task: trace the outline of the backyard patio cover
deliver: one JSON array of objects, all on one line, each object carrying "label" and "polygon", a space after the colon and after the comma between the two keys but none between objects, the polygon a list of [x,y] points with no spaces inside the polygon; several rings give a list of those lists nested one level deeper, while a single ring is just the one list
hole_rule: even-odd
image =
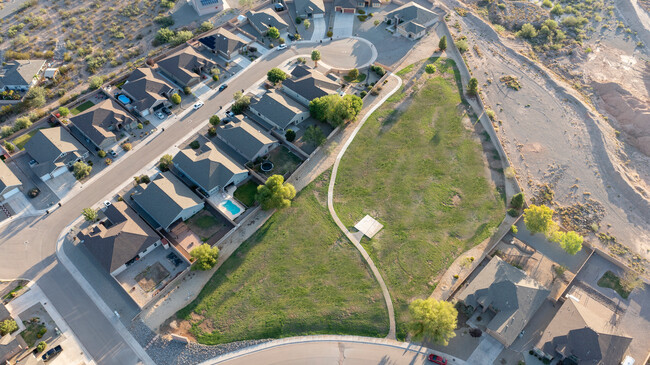
[{"label": "backyard patio cover", "polygon": [[371,238],[378,232],[383,228],[383,225],[378,222],[367,214],[364,218],[355,225],[355,228],[366,236]]}]

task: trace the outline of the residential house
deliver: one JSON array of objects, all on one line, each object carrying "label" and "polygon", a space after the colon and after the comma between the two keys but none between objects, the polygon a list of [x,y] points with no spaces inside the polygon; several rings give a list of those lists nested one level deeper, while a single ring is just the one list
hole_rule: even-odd
[{"label": "residential house", "polygon": [[633,338],[618,334],[617,327],[611,320],[617,317],[611,310],[593,299],[586,297],[579,299],[569,296],[543,332],[542,336],[535,347],[534,351],[550,360],[559,359],[565,364],[586,365],[597,365],[620,364]]},{"label": "residential house", "polygon": [[220,56],[227,60],[229,60],[238,55],[243,48],[249,43],[241,37],[223,28],[219,28],[217,32],[211,35],[199,39],[199,42],[207,49],[215,54]]},{"label": "residential house", "polygon": [[259,98],[253,99],[249,107],[250,111],[267,122],[283,132],[289,127],[300,123],[309,117],[309,109],[282,93],[274,90],[270,90]]},{"label": "residential house", "polygon": [[202,16],[219,12],[225,9],[225,2],[222,0],[190,0],[190,4],[195,10],[199,16]]},{"label": "residential house", "polygon": [[362,0],[334,0],[334,7],[336,12],[355,14],[357,8],[361,8],[365,7],[365,2]]},{"label": "residential house", "polygon": [[161,242],[160,236],[123,201],[118,201],[107,207],[104,211],[106,218],[98,223],[79,232],[77,237],[104,270],[115,276],[126,269],[130,265],[156,248]]},{"label": "residential house", "polygon": [[[9,364],[9,361],[13,359],[23,351],[27,349],[28,347],[22,337],[18,335],[18,331],[1,337],[0,338],[0,364]],[[0,322],[8,319],[21,320],[18,318],[13,318],[3,303],[0,301]]]},{"label": "residential house", "polygon": [[248,177],[248,171],[223,152],[219,150],[211,143],[207,143],[202,145],[200,149],[195,150],[189,147],[182,150],[175,155],[173,159],[173,164],[176,170],[184,177],[200,188],[201,192],[207,196],[211,196],[225,189],[227,186],[239,184]]},{"label": "residential house", "polygon": [[524,272],[495,256],[489,262],[459,295],[458,299],[468,306],[479,312],[485,318],[490,318],[485,331],[507,347],[511,345],[550,293],[550,292],[528,276]]},{"label": "residential house", "polygon": [[323,18],[325,13],[325,8],[323,0],[293,0],[297,16],[305,18]]},{"label": "residential house", "polygon": [[340,93],[341,87],[334,77],[334,79],[324,75],[318,71],[303,65],[299,65],[294,68],[288,78],[282,82],[282,90],[290,96],[304,105],[308,107],[310,101],[316,98],[328,95]]},{"label": "residential house", "polygon": [[359,4],[363,3],[363,5],[358,7],[365,7],[380,8],[382,3],[381,4],[381,0],[365,0],[363,1],[358,1]]},{"label": "residential house", "polygon": [[166,230],[173,224],[178,221],[185,221],[198,212],[204,207],[204,202],[180,180],[169,171],[161,173],[159,177],[149,183],[141,193],[133,195],[132,198],[139,208],[140,208],[151,218],[151,222],[154,227]]},{"label": "residential house", "polygon": [[39,129],[25,145],[25,150],[33,159],[30,164],[34,172],[44,181],[61,175],[67,171],[75,162],[80,161],[88,157],[88,151],[67,130],[62,127],[53,127],[55,128]]},{"label": "residential house", "polygon": [[410,2],[386,14],[385,18],[389,24],[393,24],[397,32],[404,37],[411,39],[418,39],[425,35],[427,28],[434,24],[438,19],[438,14],[435,13],[414,2]]},{"label": "residential house", "polygon": [[157,63],[159,72],[164,76],[169,78],[178,85],[182,87],[190,87],[199,83],[203,73],[210,73],[211,69],[217,66],[215,63],[201,55],[195,50],[191,46],[187,46]]},{"label": "residential house", "polygon": [[0,69],[0,91],[7,91],[11,90],[18,91],[26,91],[38,83],[38,76],[47,61],[43,60],[14,60],[4,63]]},{"label": "residential house", "polygon": [[131,107],[134,112],[144,117],[154,113],[158,110],[166,106],[170,108],[171,104],[168,99],[178,91],[162,77],[153,72],[152,68],[144,67],[139,68],[132,72],[121,88],[123,93],[132,101],[127,106]]},{"label": "residential house", "polygon": [[249,161],[253,161],[258,158],[265,155],[278,145],[278,141],[255,125],[240,116],[235,116],[230,123],[220,126],[217,130],[217,137],[226,143]]},{"label": "residential house", "polygon": [[81,134],[85,141],[93,145],[96,151],[103,150],[108,150],[117,143],[120,138],[121,131],[128,131],[137,127],[137,121],[115,101],[109,98],[97,104],[77,115],[70,117],[71,124],[70,128]]},{"label": "residential house", "polygon": [[270,27],[276,27],[280,32],[287,31],[288,25],[276,12],[269,8],[264,9],[259,11],[248,11],[245,15],[249,22],[252,27],[259,33],[263,36],[265,35]]},{"label": "residential house", "polygon": [[0,201],[3,201],[16,194],[20,191],[19,188],[22,184],[20,180],[16,176],[4,162],[0,161]]}]

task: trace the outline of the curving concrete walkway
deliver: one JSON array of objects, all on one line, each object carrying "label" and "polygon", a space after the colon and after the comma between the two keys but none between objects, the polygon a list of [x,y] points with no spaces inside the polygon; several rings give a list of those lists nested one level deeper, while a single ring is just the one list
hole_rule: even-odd
[{"label": "curving concrete walkway", "polygon": [[465,365],[465,361],[430,349],[417,344],[402,342],[389,339],[382,339],[356,336],[323,335],[319,336],[309,336],[293,337],[276,340],[253,346],[208,360],[199,365],[205,365],[226,364],[230,365],[247,364],[329,364],[384,364],[405,365],[430,363],[425,360],[429,353],[433,353],[447,358],[449,364]]},{"label": "curving concrete walkway", "polygon": [[339,165],[342,157],[360,129],[371,114],[377,109],[392,95],[398,90],[402,84],[402,79],[390,73],[390,77],[396,79],[398,83],[396,87],[387,94],[369,110],[368,110],[363,118],[358,124],[343,146],[336,158],[331,175],[328,191],[328,208],[331,215],[337,225],[346,236],[354,245],[366,261],[382,290],[385,300],[389,316],[389,331],[387,338],[392,339],[396,339],[396,325],[393,305],[391,297],[386,285],[381,275],[372,260],[358,240],[351,234],[347,228],[338,217],[333,206],[333,192]]}]

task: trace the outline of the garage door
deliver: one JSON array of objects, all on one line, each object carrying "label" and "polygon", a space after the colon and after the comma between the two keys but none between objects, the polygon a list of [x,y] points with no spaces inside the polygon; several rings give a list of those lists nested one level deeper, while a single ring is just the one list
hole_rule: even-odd
[{"label": "garage door", "polygon": [[53,177],[56,177],[61,175],[67,171],[67,167],[60,167],[62,168],[57,168],[52,174]]},{"label": "garage door", "polygon": [[355,9],[345,9],[344,8],[343,13],[353,14],[355,13]]},{"label": "garage door", "polygon": [[44,181],[50,180],[53,177],[49,174],[45,174],[47,175],[41,176],[41,180]]},{"label": "garage door", "polygon": [[4,194],[3,193],[3,198],[6,199],[7,199],[12,196],[19,192],[19,189],[17,188],[15,188],[10,191]]},{"label": "garage door", "polygon": [[320,13],[322,14],[315,14],[314,13],[313,18],[324,18],[324,14]]}]

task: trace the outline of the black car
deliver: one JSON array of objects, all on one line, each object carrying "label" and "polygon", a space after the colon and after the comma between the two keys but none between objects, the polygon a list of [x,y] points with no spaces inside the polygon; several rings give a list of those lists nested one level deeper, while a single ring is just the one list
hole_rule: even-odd
[{"label": "black car", "polygon": [[170,116],[172,113],[168,108],[164,107],[162,108],[162,112],[168,116]]},{"label": "black car", "polygon": [[296,38],[293,34],[289,33],[288,36],[288,38],[292,41],[294,41]]},{"label": "black car", "polygon": [[218,90],[219,90],[220,92],[224,90],[229,86],[226,84],[222,84],[219,88]]},{"label": "black car", "polygon": [[61,345],[59,345],[51,349],[44,354],[42,356],[43,361],[46,362],[50,360],[62,352],[62,348]]}]

